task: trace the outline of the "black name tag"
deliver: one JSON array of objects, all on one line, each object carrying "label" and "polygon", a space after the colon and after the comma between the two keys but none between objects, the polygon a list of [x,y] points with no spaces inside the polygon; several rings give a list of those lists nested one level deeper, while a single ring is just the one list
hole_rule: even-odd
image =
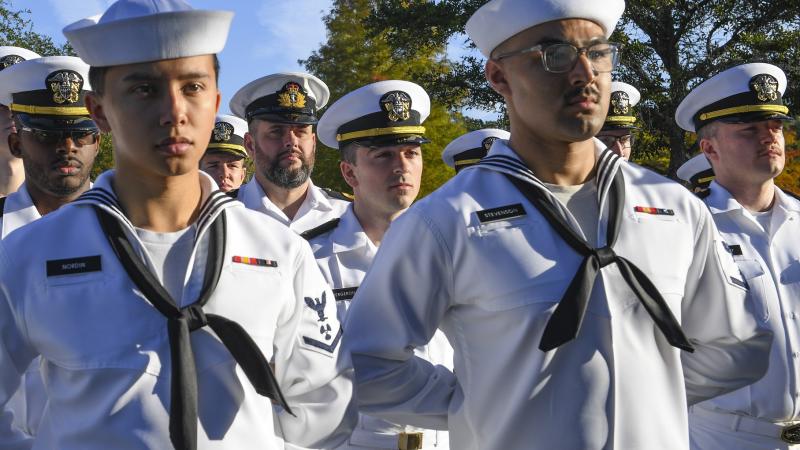
[{"label": "black name tag", "polygon": [[357,291],[357,287],[350,287],[346,288],[334,289],[332,290],[336,301],[351,301]]},{"label": "black name tag", "polygon": [[481,223],[485,223],[495,221],[525,216],[527,214],[522,204],[518,203],[485,210],[477,211],[476,213],[478,218]]},{"label": "black name tag", "polygon": [[51,260],[46,262],[47,277],[55,276],[76,274],[100,271],[102,270],[101,263],[101,255],[91,256],[57,260]]},{"label": "black name tag", "polygon": [[723,242],[723,245],[726,250],[733,256],[741,256],[743,253],[740,245],[727,245],[729,244]]}]

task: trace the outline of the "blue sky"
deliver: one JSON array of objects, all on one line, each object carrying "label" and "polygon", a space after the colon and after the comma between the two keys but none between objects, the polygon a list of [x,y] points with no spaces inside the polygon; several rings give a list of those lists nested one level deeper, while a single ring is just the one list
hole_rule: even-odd
[{"label": "blue sky", "polygon": [[[189,0],[193,7],[201,9],[220,9],[233,10],[235,14],[230,34],[225,48],[219,55],[221,65],[220,88],[222,92],[221,113],[230,113],[228,103],[233,94],[243,85],[257,78],[274,72],[303,70],[296,60],[307,58],[326,38],[326,31],[322,19],[331,7],[331,0]],[[61,31],[64,26],[82,18],[102,13],[115,0],[11,0],[13,9],[28,9],[36,32],[50,36],[58,43],[63,43],[65,39]],[[464,35],[453,38],[447,52],[456,59],[467,52],[463,45]],[[484,118],[492,118],[492,114],[468,111],[469,115]]]}]

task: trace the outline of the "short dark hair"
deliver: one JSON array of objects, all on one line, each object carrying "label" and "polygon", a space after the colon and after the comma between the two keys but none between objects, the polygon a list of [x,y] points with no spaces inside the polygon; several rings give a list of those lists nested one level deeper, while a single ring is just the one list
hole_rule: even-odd
[{"label": "short dark hair", "polygon": [[357,160],[357,149],[360,145],[356,142],[349,142],[340,147],[340,157],[341,161],[347,162],[353,165],[357,165],[356,158]]},{"label": "short dark hair", "polygon": [[706,124],[701,127],[697,132],[698,140],[698,146],[701,139],[710,139],[716,136],[718,129],[718,121],[714,121]]},{"label": "short dark hair", "polygon": [[[95,66],[90,66],[88,75],[89,77],[89,82],[92,88],[91,90],[101,96],[104,94],[104,86],[105,76],[110,66],[99,67]],[[215,73],[215,79],[217,83],[219,81],[220,65],[218,57],[215,53],[213,56],[213,65]]]}]

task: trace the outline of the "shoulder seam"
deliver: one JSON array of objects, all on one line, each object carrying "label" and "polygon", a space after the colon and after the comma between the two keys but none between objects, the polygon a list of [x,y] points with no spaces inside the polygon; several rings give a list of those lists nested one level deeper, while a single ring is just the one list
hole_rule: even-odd
[{"label": "shoulder seam", "polygon": [[340,218],[336,218],[322,224],[318,226],[300,233],[301,237],[308,241],[336,228],[340,222]]}]

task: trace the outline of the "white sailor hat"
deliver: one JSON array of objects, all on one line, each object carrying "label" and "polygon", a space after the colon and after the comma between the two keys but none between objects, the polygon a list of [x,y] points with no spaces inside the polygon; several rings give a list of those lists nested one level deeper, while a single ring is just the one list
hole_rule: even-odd
[{"label": "white sailor hat", "polygon": [[404,143],[425,143],[430,141],[424,137],[425,129],[422,124],[430,112],[430,98],[423,88],[412,82],[400,80],[387,80],[370,84],[357,89],[343,96],[328,108],[320,120],[317,132],[322,143],[329,147],[337,149],[342,145],[353,142],[374,146],[393,145]]},{"label": "white sailor hat", "polygon": [[713,169],[710,163],[704,153],[700,153],[687,161],[678,168],[677,173],[678,178],[689,183],[693,189],[707,187],[715,177]]},{"label": "white sailor hat", "polygon": [[245,158],[248,156],[244,146],[244,136],[248,129],[247,122],[238,117],[230,115],[217,115],[215,124],[208,147],[206,151],[209,153],[219,152],[224,153],[228,153]]},{"label": "white sailor hat", "polygon": [[231,111],[237,116],[246,119],[248,123],[254,119],[261,119],[280,123],[303,124],[316,124],[318,120],[316,115],[328,102],[330,95],[327,85],[320,79],[310,74],[299,72],[280,72],[257,79],[249,83],[237,91],[229,103]]},{"label": "white sailor hat", "polygon": [[640,92],[633,86],[623,82],[615,81],[611,83],[611,92],[608,113],[602,130],[619,129],[631,129],[636,128],[634,124],[636,120],[634,113],[633,107],[637,105],[641,97]]},{"label": "white sailor hat", "polygon": [[510,139],[510,133],[504,130],[490,128],[473,131],[460,136],[449,143],[444,149],[442,155],[442,159],[449,167],[453,168],[458,172],[464,168],[478,163],[488,152],[495,140],[500,139]]},{"label": "white sailor hat", "polygon": [[230,11],[195,10],[183,0],[119,0],[108,8],[104,14],[80,20],[65,27],[62,31],[79,56],[89,65],[100,67],[130,64],[218,53],[224,48],[233,15]]},{"label": "white sailor hat", "polygon": [[792,120],[788,115],[788,109],[781,100],[787,85],[787,80],[783,71],[774,65],[763,63],[750,63],[737,66],[724,71],[705,81],[696,87],[685,97],[676,110],[675,119],[678,125],[685,130],[695,132],[703,126],[717,120],[732,123],[744,123],[771,119]]},{"label": "white sailor hat", "polygon": [[492,51],[499,45],[513,36],[531,27],[547,22],[566,19],[585,19],[598,23],[604,30],[606,37],[610,37],[624,10],[624,0],[598,0],[594,1],[580,0],[491,0],[478,9],[468,20],[465,27],[467,35],[471,38],[483,55],[489,58]]},{"label": "white sailor hat", "polygon": [[20,62],[41,57],[37,53],[20,47],[10,46],[0,46],[0,71]]},{"label": "white sailor hat", "polygon": [[89,67],[80,58],[68,56],[49,56],[20,62],[0,72],[0,103],[7,105],[17,119],[25,126],[37,129],[61,129],[96,130],[97,126],[89,117],[89,113],[84,104],[84,94],[91,89],[88,79]]}]

